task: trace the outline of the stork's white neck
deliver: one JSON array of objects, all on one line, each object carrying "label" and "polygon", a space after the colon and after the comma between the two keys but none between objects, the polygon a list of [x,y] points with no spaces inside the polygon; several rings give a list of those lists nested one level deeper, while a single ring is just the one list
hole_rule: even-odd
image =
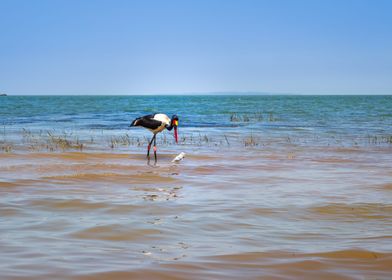
[{"label": "stork's white neck", "polygon": [[171,119],[165,114],[156,114],[154,117],[154,119],[160,121],[166,126],[166,125],[170,125],[171,123]]}]

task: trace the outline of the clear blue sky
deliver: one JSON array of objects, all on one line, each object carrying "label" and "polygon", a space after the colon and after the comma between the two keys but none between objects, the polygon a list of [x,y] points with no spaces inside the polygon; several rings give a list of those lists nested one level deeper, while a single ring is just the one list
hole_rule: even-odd
[{"label": "clear blue sky", "polygon": [[384,0],[307,0],[155,0],[0,0],[0,91],[12,94],[132,94],[222,92],[228,91],[253,92],[321,94],[392,94],[392,1]]}]

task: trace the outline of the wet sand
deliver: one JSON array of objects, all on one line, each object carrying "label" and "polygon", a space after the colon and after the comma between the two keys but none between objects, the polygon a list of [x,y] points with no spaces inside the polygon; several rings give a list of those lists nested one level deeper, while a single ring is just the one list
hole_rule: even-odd
[{"label": "wet sand", "polygon": [[[162,151],[157,165],[147,165],[143,153],[89,151],[81,152],[20,152],[0,154],[0,279],[317,279],[389,279],[392,272],[392,167],[391,147],[301,147],[288,145],[284,147],[223,148],[195,151],[191,146]],[[188,155],[178,164],[170,163],[171,159],[183,149]]]}]

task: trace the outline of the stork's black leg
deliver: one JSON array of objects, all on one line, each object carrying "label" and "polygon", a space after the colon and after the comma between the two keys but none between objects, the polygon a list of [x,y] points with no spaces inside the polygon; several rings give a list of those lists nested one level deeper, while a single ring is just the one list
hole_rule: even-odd
[{"label": "stork's black leg", "polygon": [[154,134],[152,138],[151,139],[151,140],[148,145],[147,154],[147,158],[149,158],[149,156],[151,145],[156,136],[156,134]]},{"label": "stork's black leg", "polygon": [[154,148],[154,152],[155,164],[157,161],[157,157],[156,150],[157,152],[156,143],[156,139],[154,136],[154,145],[153,150]]}]

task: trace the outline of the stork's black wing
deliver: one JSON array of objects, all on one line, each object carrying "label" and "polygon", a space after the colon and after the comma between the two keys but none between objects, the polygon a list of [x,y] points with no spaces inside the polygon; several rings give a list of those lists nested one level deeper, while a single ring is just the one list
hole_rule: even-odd
[{"label": "stork's black wing", "polygon": [[147,115],[142,117],[136,118],[131,124],[131,126],[141,126],[150,129],[154,130],[161,126],[162,124],[162,122],[154,119],[155,114],[150,114],[152,115]]}]

